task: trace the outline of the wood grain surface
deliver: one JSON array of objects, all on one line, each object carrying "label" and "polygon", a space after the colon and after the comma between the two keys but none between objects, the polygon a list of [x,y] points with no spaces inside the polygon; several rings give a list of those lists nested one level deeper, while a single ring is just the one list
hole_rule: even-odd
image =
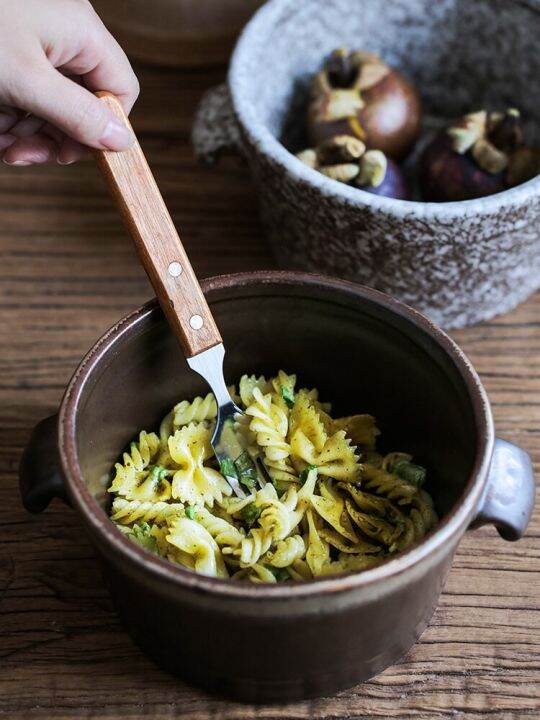
[{"label": "wood grain surface", "polygon": [[[122,216],[128,232],[135,244],[142,264],[171,327],[183,348],[186,357],[190,358],[221,343],[222,339],[185,249],[137,138],[131,148],[122,152],[95,150],[95,158]],[[118,99],[110,93],[102,92],[97,94],[120,121],[131,129],[130,123]]]},{"label": "wood grain surface", "polygon": [[[73,512],[56,500],[42,516],[29,516],[20,506],[16,467],[33,424],[56,410],[64,388],[83,353],[109,325],[151,296],[151,288],[93,162],[70,167],[0,168],[0,664],[0,716],[8,718],[191,718],[195,720],[386,718],[532,718],[540,717],[540,506],[535,513],[526,538],[515,544],[504,542],[491,527],[467,534],[462,542],[431,625],[403,661],[371,681],[333,697],[284,706],[250,707],[209,696],[161,672],[132,645],[111,605],[90,546]],[[213,169],[197,168],[188,138],[193,111],[203,90],[221,79],[222,71],[185,72],[139,69],[143,92],[131,118],[198,275],[273,267],[256,215],[256,201],[246,168],[232,158]],[[538,469],[540,462],[540,297],[539,293],[514,312],[483,325],[452,333],[478,368],[492,401],[498,434],[530,451]]]}]

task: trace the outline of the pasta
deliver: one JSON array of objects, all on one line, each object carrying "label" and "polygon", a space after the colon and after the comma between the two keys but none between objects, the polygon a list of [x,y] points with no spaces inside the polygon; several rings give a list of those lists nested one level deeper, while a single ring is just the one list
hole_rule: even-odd
[{"label": "pasta", "polygon": [[209,393],[205,398],[197,397],[191,402],[185,400],[176,405],[173,410],[173,423],[175,427],[187,425],[193,422],[198,423],[209,420],[214,420],[217,414],[217,407],[213,394]]},{"label": "pasta", "polygon": [[141,522],[153,522],[159,524],[166,523],[174,518],[183,514],[184,506],[180,503],[170,503],[161,501],[155,502],[142,502],[137,500],[131,501],[118,497],[113,501],[111,518],[118,523],[125,524],[129,524]]},{"label": "pasta", "polygon": [[[210,442],[218,409],[213,394],[179,402],[164,418],[157,433],[142,431],[114,467],[109,490],[112,495],[111,519],[127,538],[151,552],[195,572],[215,577],[259,584],[306,580],[338,573],[364,571],[384,562],[421,540],[439,521],[431,497],[423,488],[427,471],[403,451],[380,455],[375,448],[379,433],[372,415],[361,414],[332,418],[330,405],[320,402],[317,389],[296,388],[297,376],[280,371],[274,378],[244,374],[237,389],[229,388],[236,404],[244,411],[234,422],[237,435],[248,458],[262,457],[272,482],[259,489],[245,482],[246,498],[237,498],[220,470]],[[230,461],[239,468],[239,458]]]},{"label": "pasta", "polygon": [[190,505],[207,505],[212,507],[215,500],[221,501],[224,495],[230,495],[232,491],[224,477],[216,470],[204,463],[214,454],[210,443],[211,431],[201,423],[192,423],[176,431],[168,440],[168,448],[171,460],[176,466],[172,481],[172,497]]}]

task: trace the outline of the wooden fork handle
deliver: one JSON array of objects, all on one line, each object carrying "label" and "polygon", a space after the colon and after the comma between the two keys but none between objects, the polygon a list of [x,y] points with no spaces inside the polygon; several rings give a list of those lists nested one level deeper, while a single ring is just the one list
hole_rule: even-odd
[{"label": "wooden fork handle", "polygon": [[[152,284],[162,308],[187,357],[192,357],[222,342],[220,334],[186,253],[139,143],[136,139],[131,149],[120,152],[96,150],[97,162],[120,210],[127,228],[135,243],[139,256]],[[99,91],[98,96],[133,133],[131,126],[117,98],[109,93]]]}]

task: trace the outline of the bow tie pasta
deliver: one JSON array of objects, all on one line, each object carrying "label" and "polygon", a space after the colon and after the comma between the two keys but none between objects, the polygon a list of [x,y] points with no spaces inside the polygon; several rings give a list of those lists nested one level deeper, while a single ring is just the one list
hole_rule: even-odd
[{"label": "bow tie pasta", "polygon": [[[317,389],[296,388],[296,376],[280,372],[273,378],[244,375],[230,393],[243,412],[236,420],[236,433],[244,450],[239,457],[230,459],[246,492],[246,498],[235,497],[217,462],[210,442],[218,411],[213,394],[179,402],[161,422],[158,433],[142,431],[115,466],[109,490],[112,495],[111,519],[128,538],[145,549],[193,571],[211,576],[261,583],[310,580],[314,577],[370,569],[422,539],[438,521],[430,495],[423,488],[427,471],[402,451],[381,455],[375,450],[378,431],[373,416],[362,414],[333,418],[330,405],[320,402]],[[262,459],[272,482],[257,490],[249,472],[243,477],[241,467],[249,468],[258,457]]]}]

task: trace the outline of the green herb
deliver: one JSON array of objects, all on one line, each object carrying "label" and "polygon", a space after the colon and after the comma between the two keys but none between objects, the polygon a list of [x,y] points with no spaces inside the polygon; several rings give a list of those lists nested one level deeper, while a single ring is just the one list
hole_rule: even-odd
[{"label": "green herb", "polygon": [[159,491],[162,489],[162,483],[164,479],[167,475],[169,471],[165,468],[158,465],[155,465],[150,469],[149,474],[142,476],[137,484],[141,485],[149,480],[156,490]]},{"label": "green herb", "polygon": [[145,549],[154,552],[156,551],[156,538],[151,533],[152,527],[146,522],[141,522],[143,523],[133,525],[131,531],[127,533],[127,537],[138,544]]},{"label": "green herb", "polygon": [[245,506],[242,511],[242,518],[248,529],[252,527],[255,523],[261,514],[261,510],[256,504],[252,502]]},{"label": "green herb", "polygon": [[166,468],[160,466],[156,464],[152,469],[150,475],[151,480],[153,483],[157,483],[161,482],[164,478],[167,472]]},{"label": "green herb", "polygon": [[290,485],[282,483],[278,480],[272,480],[272,483],[276,491],[278,498],[280,498],[284,495]]},{"label": "green herb", "polygon": [[188,518],[192,520],[196,520],[196,510],[194,506],[188,505],[185,509],[185,513]]},{"label": "green herb", "polygon": [[229,457],[225,457],[224,459],[220,461],[220,471],[222,475],[226,478],[228,477],[237,478],[238,476],[233,460]]},{"label": "green herb", "polygon": [[305,469],[301,471],[299,478],[302,485],[307,481],[310,472],[317,469],[317,466],[313,465],[308,465]]},{"label": "green herb", "polygon": [[403,460],[397,460],[392,466],[391,470],[404,480],[420,488],[424,484],[426,476],[426,469],[423,467],[402,459]]},{"label": "green herb", "polygon": [[295,401],[295,396],[293,391],[290,387],[283,385],[280,386],[281,391],[281,395],[283,399],[289,408],[293,408]]},{"label": "green herb", "polygon": [[281,568],[269,567],[270,572],[273,574],[277,582],[287,581],[291,579],[290,575],[286,568]]},{"label": "green herb", "polygon": [[251,457],[247,451],[244,451],[234,462],[236,469],[239,482],[249,489],[253,489],[255,487],[257,480],[257,471],[254,463]]}]

